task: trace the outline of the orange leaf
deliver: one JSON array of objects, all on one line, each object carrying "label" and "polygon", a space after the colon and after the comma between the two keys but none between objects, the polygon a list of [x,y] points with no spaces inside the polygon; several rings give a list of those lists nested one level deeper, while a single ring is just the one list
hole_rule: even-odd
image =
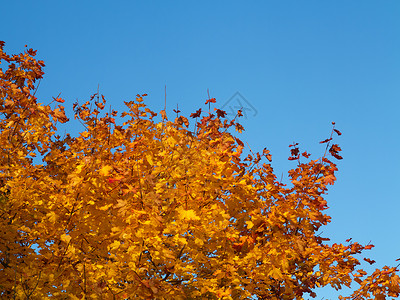
[{"label": "orange leaf", "polygon": [[325,177],[324,178],[324,183],[327,184],[333,185],[336,179],[337,178],[333,175],[329,175]]},{"label": "orange leaf", "polygon": [[208,99],[205,103],[205,104],[212,103],[216,103],[216,99],[215,98],[212,98]]},{"label": "orange leaf", "polygon": [[53,112],[53,114],[61,123],[65,123],[69,120],[66,116],[64,110],[64,109],[61,105],[60,108],[56,108]]}]

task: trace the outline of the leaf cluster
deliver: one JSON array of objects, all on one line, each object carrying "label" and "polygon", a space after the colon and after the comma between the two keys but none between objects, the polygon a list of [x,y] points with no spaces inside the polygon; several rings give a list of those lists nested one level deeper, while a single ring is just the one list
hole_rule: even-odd
[{"label": "leaf cluster", "polygon": [[[355,282],[360,286],[352,296],[342,299],[383,299],[400,295],[398,269],[386,267],[369,275],[360,268],[359,254],[373,247],[348,240],[345,244],[328,244],[329,239],[320,235],[320,228],[330,222],[325,197],[329,185],[335,184],[337,167],[331,158],[341,159],[339,145],[330,143],[334,132],[342,134],[333,127],[331,137],[325,141],[328,150],[320,159],[310,160],[307,152],[300,153],[297,143],[292,144],[290,160],[297,161],[297,166],[289,172],[292,185],[286,186],[278,181],[270,164],[272,157],[268,150],[242,158],[243,142],[228,131],[233,128],[240,132],[244,129],[236,120],[241,112],[232,120],[226,120],[224,111],[215,108],[215,114],[210,112],[211,103],[216,103],[215,97],[208,99],[209,113],[203,113],[201,109],[190,115],[195,126],[190,130],[190,121],[176,110],[176,118],[170,121],[165,110],[161,111],[162,121],[156,122],[157,114],[146,106],[143,95],[137,95],[135,100],[125,102],[126,111],[121,114],[113,110],[105,112],[106,98],[96,93],[85,104],[73,104],[75,117],[85,128],[75,137],[57,135],[57,122],[68,122],[59,95],[48,105],[38,104],[35,94],[45,63],[34,58],[36,52],[30,49],[21,54],[9,56],[4,51],[4,42],[0,42],[0,61],[8,65],[7,71],[0,70],[0,293],[3,298],[26,299],[63,298],[80,299],[302,299],[307,296],[316,297],[316,287],[329,286],[337,289]],[[35,164],[33,159],[38,154],[43,164]]]}]

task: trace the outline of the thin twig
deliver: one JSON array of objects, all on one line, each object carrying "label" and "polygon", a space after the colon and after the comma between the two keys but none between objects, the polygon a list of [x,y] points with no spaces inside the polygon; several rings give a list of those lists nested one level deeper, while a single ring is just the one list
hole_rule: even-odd
[{"label": "thin twig", "polygon": [[166,100],[167,102],[166,98],[167,100],[166,86],[165,84],[165,97],[164,110],[166,113]]},{"label": "thin twig", "polygon": [[33,94],[34,97],[40,85],[41,79],[43,78],[40,78],[38,82],[38,85],[37,85]]}]

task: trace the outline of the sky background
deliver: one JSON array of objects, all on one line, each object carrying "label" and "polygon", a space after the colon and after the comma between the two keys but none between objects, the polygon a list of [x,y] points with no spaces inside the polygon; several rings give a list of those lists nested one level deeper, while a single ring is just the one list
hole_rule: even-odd
[{"label": "sky background", "polygon": [[[241,102],[248,110],[241,122],[246,130],[239,137],[255,151],[261,151],[265,146],[272,152],[275,173],[287,180],[287,171],[296,165],[288,160],[290,143],[297,142],[315,158],[323,154],[324,146],[317,143],[330,136],[332,120],[343,134],[334,140],[341,146],[344,159],[338,163],[337,183],[330,189],[327,199],[332,222],[323,229],[323,236],[331,237],[332,242],[343,243],[349,238],[364,244],[371,242],[377,246],[366,254],[378,262],[371,269],[397,265],[396,259],[400,257],[400,199],[398,190],[400,186],[400,134],[400,1],[199,1],[2,1],[0,13],[1,20],[0,39],[6,42],[5,50],[8,54],[24,52],[24,45],[38,50],[37,58],[46,61],[45,74],[37,94],[40,102],[48,103],[61,92],[69,118],[73,120],[72,105],[76,100],[83,104],[100,86],[100,91],[115,110],[124,111],[123,101],[132,100],[136,94],[148,93],[146,103],[156,113],[164,108],[164,89],[167,85],[167,110],[172,119],[177,103],[183,115],[188,116],[200,107],[206,110],[207,89],[217,100],[216,106],[229,111]],[[75,134],[82,129],[77,122],[72,122],[64,129]],[[336,292],[323,289],[317,299],[336,297]]]}]

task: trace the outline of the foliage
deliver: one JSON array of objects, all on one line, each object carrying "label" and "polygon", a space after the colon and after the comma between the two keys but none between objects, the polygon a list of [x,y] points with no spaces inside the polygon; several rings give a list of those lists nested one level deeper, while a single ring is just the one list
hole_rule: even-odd
[{"label": "foliage", "polygon": [[[324,197],[328,185],[335,183],[337,167],[327,155],[341,159],[339,145],[331,144],[332,136],[326,140],[327,152],[318,160],[308,160],[309,154],[300,152],[297,144],[291,145],[291,160],[297,161],[297,166],[289,172],[292,184],[289,188],[278,181],[270,164],[271,155],[266,148],[262,154],[252,153],[242,160],[243,142],[228,132],[229,128],[243,129],[236,119],[227,121],[223,111],[216,109],[215,114],[198,111],[191,115],[195,122],[194,131],[189,130],[189,120],[175,111],[177,115],[174,121],[169,120],[165,110],[161,111],[162,121],[155,123],[156,114],[144,105],[144,95],[138,95],[134,101],[125,102],[127,109],[121,116],[125,121],[118,126],[116,111],[104,112],[106,100],[98,94],[82,105],[74,104],[75,116],[85,127],[77,137],[57,136],[57,123],[69,122],[60,103],[65,101],[57,96],[49,105],[38,103],[35,94],[38,80],[42,78],[44,63],[33,58],[37,52],[30,49],[21,54],[9,56],[3,51],[5,42],[0,42],[0,59],[8,68],[0,71],[0,187],[0,294],[3,298],[26,299],[41,299],[51,297],[70,299],[257,299],[302,299],[307,296],[316,297],[315,288],[330,285],[337,290],[356,281],[360,286],[353,295],[342,299],[383,299],[387,296],[396,297],[400,294],[398,269],[386,267],[369,275],[357,266],[361,263],[355,256],[372,247],[347,240],[345,244],[327,245],[328,239],[318,235],[319,228],[331,221],[325,211],[328,207]],[[42,158],[43,164],[33,163],[36,155]],[[213,97],[206,102],[209,106],[216,101]],[[335,127],[332,132],[340,133]]]}]

